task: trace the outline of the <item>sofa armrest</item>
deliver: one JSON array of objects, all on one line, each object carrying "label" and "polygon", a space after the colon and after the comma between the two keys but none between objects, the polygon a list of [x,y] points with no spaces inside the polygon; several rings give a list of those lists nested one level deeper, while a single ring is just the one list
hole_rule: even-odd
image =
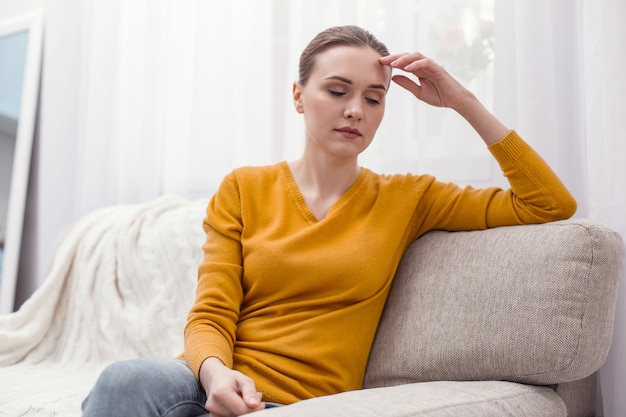
[{"label": "sofa armrest", "polygon": [[432,232],[415,241],[406,252],[398,271],[371,352],[365,382],[366,387],[386,386],[414,382],[444,380],[504,380],[535,384],[555,384],[584,378],[596,371],[605,360],[611,341],[618,282],[624,263],[624,249],[621,237],[606,226],[586,220],[570,220],[539,225],[515,226],[468,232]]}]

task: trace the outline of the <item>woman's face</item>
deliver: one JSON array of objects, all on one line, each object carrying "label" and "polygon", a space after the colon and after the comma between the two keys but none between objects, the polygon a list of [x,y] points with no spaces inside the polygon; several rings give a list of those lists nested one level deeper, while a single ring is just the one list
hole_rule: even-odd
[{"label": "woman's face", "polygon": [[390,83],[391,69],[379,63],[380,54],[368,47],[337,46],[317,55],[315,66],[305,86],[295,83],[293,90],[294,103],[297,111],[303,114],[305,122],[307,146],[313,146],[336,157],[345,158],[355,157],[367,148],[372,141],[384,115],[386,93]]}]

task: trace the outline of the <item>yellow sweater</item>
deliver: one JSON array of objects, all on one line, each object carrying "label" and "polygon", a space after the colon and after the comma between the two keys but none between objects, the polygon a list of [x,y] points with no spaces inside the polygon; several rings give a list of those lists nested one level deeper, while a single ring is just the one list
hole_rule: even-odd
[{"label": "yellow sweater", "polygon": [[366,169],[320,222],[308,208],[285,162],[273,166],[240,168],[226,177],[209,205],[203,226],[207,234],[204,259],[200,267],[196,302],[190,312],[185,334],[185,358],[196,376],[204,359],[214,356],[253,379],[266,400],[287,404],[308,398],[360,388],[370,348],[393,277],[404,250],[414,239],[432,229],[467,230],[514,224],[546,222],[570,217],[577,209],[574,199],[549,167],[515,132],[511,131],[503,140],[489,147],[511,184],[511,190],[461,188],[452,184],[440,182],[427,175],[378,175]]}]

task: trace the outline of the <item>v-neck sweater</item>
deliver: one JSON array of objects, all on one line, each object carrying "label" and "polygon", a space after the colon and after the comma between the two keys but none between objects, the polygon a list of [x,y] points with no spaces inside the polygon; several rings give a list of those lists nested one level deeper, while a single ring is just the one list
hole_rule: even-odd
[{"label": "v-neck sweater", "polygon": [[547,222],[571,217],[576,209],[575,200],[549,166],[512,130],[505,138],[489,147],[511,185],[510,189],[490,188],[476,189],[439,181],[429,175],[379,175],[366,168],[321,220],[316,219],[306,203],[285,161],[272,166],[239,168],[227,175],[208,205],[203,227],[207,236],[203,249],[205,257],[199,268],[197,294],[185,330],[185,357],[191,369],[198,375],[201,364],[207,357],[214,357],[253,379],[264,400],[287,404],[308,398],[361,388],[370,349],[391,283],[404,251],[413,240],[433,229],[454,231],[483,229],[497,226]]}]

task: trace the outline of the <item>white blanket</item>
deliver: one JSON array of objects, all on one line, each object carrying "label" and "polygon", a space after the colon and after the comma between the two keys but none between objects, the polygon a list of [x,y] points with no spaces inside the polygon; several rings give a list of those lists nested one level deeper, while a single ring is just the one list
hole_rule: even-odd
[{"label": "white blanket", "polygon": [[140,356],[177,356],[183,349],[183,330],[188,310],[193,300],[198,265],[202,257],[201,246],[204,241],[203,222],[207,201],[190,202],[174,196],[165,196],[145,204],[118,206],[97,210],[74,225],[61,242],[46,280],[18,312],[0,317],[0,416],[81,416],[80,406],[102,368],[110,362]]}]

